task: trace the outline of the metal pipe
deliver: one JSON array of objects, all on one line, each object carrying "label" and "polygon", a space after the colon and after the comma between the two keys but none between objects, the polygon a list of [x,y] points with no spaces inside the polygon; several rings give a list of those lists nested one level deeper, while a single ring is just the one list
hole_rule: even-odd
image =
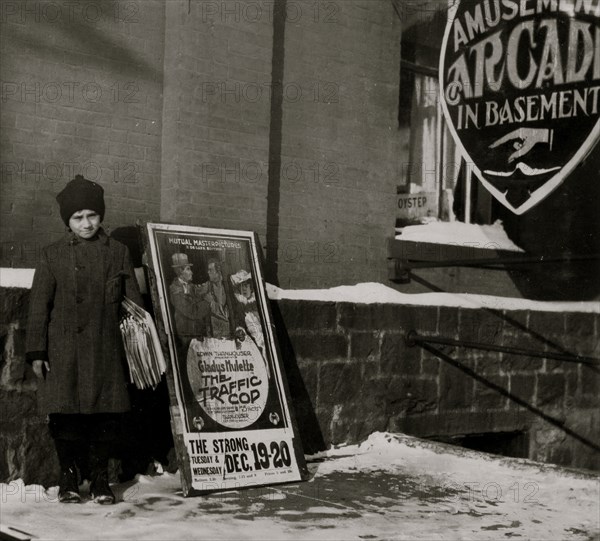
[{"label": "metal pipe", "polygon": [[415,330],[411,330],[406,334],[405,341],[409,347],[427,342],[431,343],[491,351],[521,355],[531,357],[545,358],[588,365],[589,366],[600,366],[600,359],[567,353],[549,352],[542,352],[520,348],[469,341],[452,339],[443,337],[435,337],[419,335]]},{"label": "metal pipe", "polygon": [[441,100],[437,99],[436,136],[436,153],[435,151],[436,166],[435,177],[436,175],[437,201],[437,217],[441,217],[442,210],[441,205],[442,199],[441,195],[443,188],[443,172],[445,171],[444,164],[443,132],[444,118],[441,104]]},{"label": "metal pipe", "polygon": [[435,78],[437,79],[439,75],[439,72],[437,68],[415,63],[404,59],[400,59],[400,65],[401,69],[405,69],[419,74]]},{"label": "metal pipe", "polygon": [[472,200],[471,196],[472,182],[472,171],[471,164],[467,163],[465,159],[466,172],[465,177],[465,211],[464,220],[466,224],[471,224],[471,212]]},{"label": "metal pipe", "polygon": [[600,259],[600,254],[587,254],[585,255],[568,255],[546,256],[530,256],[502,258],[463,259],[459,260],[431,261],[415,261],[408,259],[398,259],[402,264],[403,268],[412,269],[457,266],[487,266],[508,265],[534,263],[541,263],[588,260]]}]

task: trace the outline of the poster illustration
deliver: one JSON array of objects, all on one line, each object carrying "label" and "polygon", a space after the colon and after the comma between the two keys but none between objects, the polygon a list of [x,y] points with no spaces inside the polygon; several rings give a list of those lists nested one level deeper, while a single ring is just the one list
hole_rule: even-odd
[{"label": "poster illustration", "polygon": [[440,83],[442,108],[452,134],[470,168],[496,199],[516,214],[521,215],[536,205],[557,188],[594,147],[600,135],[600,3],[593,1],[567,0],[455,0],[450,8],[440,58]]},{"label": "poster illustration", "polygon": [[177,405],[172,418],[185,495],[218,490],[301,480],[305,468],[304,459],[288,401],[287,389],[273,329],[260,267],[258,240],[253,232],[148,223],[146,233],[151,256],[150,267],[155,277],[153,300],[162,320],[168,341],[172,370],[172,386]]}]

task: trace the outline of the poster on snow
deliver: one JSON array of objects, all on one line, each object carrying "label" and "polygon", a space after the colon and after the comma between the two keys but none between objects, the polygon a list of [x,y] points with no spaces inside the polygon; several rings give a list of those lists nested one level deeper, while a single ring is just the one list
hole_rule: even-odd
[{"label": "poster on snow", "polygon": [[600,135],[600,1],[592,0],[455,0],[450,7],[440,58],[440,83],[442,108],[450,129],[468,165],[493,196],[514,213],[520,215],[532,208],[557,188],[594,147]]},{"label": "poster on snow", "polygon": [[260,485],[298,481],[302,479],[306,466],[289,404],[286,384],[272,323],[260,264],[258,239],[253,232],[148,223],[146,232],[149,249],[149,264],[153,278],[152,291],[156,315],[161,318],[167,338],[172,370],[169,383],[177,405],[171,404],[172,422],[185,495]]}]

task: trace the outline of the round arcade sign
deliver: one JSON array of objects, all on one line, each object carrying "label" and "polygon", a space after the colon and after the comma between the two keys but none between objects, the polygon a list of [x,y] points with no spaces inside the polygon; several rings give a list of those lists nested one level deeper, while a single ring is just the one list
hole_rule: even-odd
[{"label": "round arcade sign", "polygon": [[600,137],[600,0],[457,0],[450,8],[440,58],[440,83],[442,107],[451,132],[470,168],[494,197],[516,214],[522,214],[540,202],[558,186],[588,154]]}]

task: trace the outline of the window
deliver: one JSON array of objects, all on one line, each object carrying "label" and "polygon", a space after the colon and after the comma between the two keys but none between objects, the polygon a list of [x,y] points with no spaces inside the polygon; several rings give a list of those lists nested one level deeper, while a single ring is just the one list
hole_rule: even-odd
[{"label": "window", "polygon": [[443,2],[416,2],[408,3],[395,1],[394,6],[402,21],[399,102],[398,113],[398,125],[401,142],[400,166],[401,176],[397,188],[398,196],[397,227],[434,220],[492,223],[492,196],[470,176],[469,168],[462,158],[446,124],[439,99],[439,58],[447,17],[447,5]]}]

